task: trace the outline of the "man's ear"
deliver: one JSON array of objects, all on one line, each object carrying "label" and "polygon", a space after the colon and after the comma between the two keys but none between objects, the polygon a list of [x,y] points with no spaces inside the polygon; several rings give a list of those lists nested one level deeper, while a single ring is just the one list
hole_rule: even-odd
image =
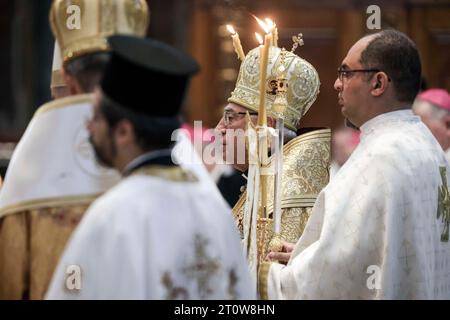
[{"label": "man's ear", "polygon": [[61,70],[61,74],[66,84],[69,91],[69,95],[75,95],[83,93],[81,87],[75,77],[73,77],[70,73],[65,70],[65,68],[62,68]]},{"label": "man's ear", "polygon": [[135,134],[133,126],[130,121],[126,119],[122,119],[114,126],[113,133],[114,138],[118,146],[123,146],[128,145],[135,142]]},{"label": "man's ear", "polygon": [[447,136],[450,140],[450,114],[448,114],[444,116],[443,119],[442,119],[446,129]]},{"label": "man's ear", "polygon": [[388,76],[383,72],[379,72],[372,78],[371,83],[372,87],[371,94],[376,97],[380,96],[386,91],[388,86],[389,80]]}]

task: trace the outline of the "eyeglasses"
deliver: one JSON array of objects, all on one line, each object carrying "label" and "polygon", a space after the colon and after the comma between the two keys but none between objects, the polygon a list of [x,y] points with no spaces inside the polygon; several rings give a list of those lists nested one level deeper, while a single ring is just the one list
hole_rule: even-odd
[{"label": "eyeglasses", "polygon": [[[246,115],[248,113],[246,112],[236,112],[228,110],[225,110],[223,114],[224,123],[227,127],[228,126],[236,119],[240,116]],[[258,115],[258,113],[254,112],[248,112],[250,116],[251,115]]]},{"label": "eyeglasses", "polygon": [[353,73],[360,72],[379,72],[382,70],[376,69],[355,69],[355,70],[339,68],[337,71],[339,80],[342,82],[345,77],[347,79],[351,77]]}]

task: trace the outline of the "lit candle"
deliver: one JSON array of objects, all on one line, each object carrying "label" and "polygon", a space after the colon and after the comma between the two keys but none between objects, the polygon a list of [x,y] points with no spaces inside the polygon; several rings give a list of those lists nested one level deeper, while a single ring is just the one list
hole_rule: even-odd
[{"label": "lit candle", "polygon": [[[258,125],[264,126],[267,124],[266,105],[265,107],[266,99],[266,88],[267,68],[269,56],[269,49],[273,39],[272,34],[268,31],[270,31],[267,25],[262,21],[256,17],[255,17],[260,25],[261,25],[266,33],[264,44],[260,46],[260,101],[259,108]],[[258,37],[260,41],[262,37]]]},{"label": "lit candle", "polygon": [[257,33],[255,33],[257,39],[260,44],[259,48],[260,50],[260,95],[259,106],[258,125],[261,126],[266,125],[267,121],[266,120],[265,93],[265,85],[267,74],[267,68],[269,52],[269,42],[265,41],[263,45],[263,39],[261,35]]},{"label": "lit candle", "polygon": [[271,19],[267,18],[265,20],[268,26],[269,26],[270,32],[273,36],[272,45],[277,47],[278,45],[278,30],[275,23],[271,20]]},{"label": "lit candle", "polygon": [[237,55],[240,60],[242,61],[245,59],[245,55],[242,47],[240,39],[238,34],[233,27],[234,26],[228,25],[226,27],[231,34],[234,48]]}]

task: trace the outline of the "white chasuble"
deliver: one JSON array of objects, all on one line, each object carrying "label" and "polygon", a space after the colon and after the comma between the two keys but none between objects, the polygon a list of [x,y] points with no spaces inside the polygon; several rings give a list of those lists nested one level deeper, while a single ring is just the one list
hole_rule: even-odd
[{"label": "white chasuble", "polygon": [[150,165],[138,169],[93,203],[69,242],[55,273],[47,294],[48,299],[254,299],[247,263],[240,245],[239,236],[228,207],[222,199],[211,194],[210,184],[198,179],[196,174],[192,174],[178,166],[166,167]]},{"label": "white chasuble", "polygon": [[380,115],[365,123],[361,128],[361,143],[325,189],[319,195],[303,234],[297,243],[287,266],[275,263],[263,264],[260,269],[260,288],[268,299],[450,299],[450,243],[448,239],[450,214],[450,195],[448,190],[450,169],[444,153],[435,139],[421,121],[408,110],[403,110]]}]

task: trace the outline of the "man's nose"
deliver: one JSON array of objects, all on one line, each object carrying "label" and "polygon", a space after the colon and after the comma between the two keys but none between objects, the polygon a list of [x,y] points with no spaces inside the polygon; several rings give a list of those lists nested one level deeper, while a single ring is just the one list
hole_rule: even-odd
[{"label": "man's nose", "polygon": [[340,79],[338,78],[336,78],[336,80],[334,84],[334,89],[338,91],[341,91],[342,89],[342,83]]},{"label": "man's nose", "polygon": [[222,117],[216,127],[215,130],[220,132],[223,136],[225,133],[226,129],[224,121],[224,117]]}]

